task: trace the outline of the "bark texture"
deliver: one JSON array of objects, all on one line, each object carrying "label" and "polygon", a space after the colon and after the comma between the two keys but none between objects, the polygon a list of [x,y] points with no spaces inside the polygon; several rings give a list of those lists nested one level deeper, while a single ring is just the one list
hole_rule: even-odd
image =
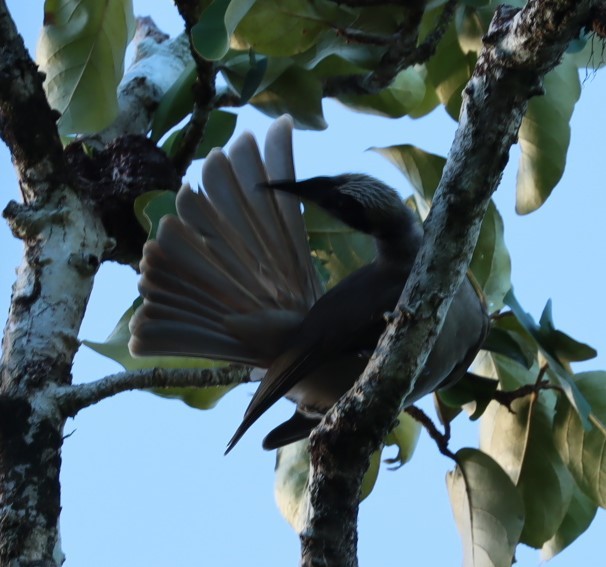
[{"label": "bark texture", "polygon": [[310,482],[311,507],[306,527],[301,534],[302,566],[357,566],[357,504],[362,479],[372,453],[392,427],[407,393],[411,388],[432,347],[454,294],[466,273],[488,203],[499,182],[530,98],[541,93],[543,76],[558,63],[569,42],[591,21],[592,8],[599,3],[557,0],[532,1],[521,11],[503,5],[497,10],[472,77],[465,90],[459,125],[431,211],[426,221],[424,242],[394,315],[365,372],[356,385],[327,415],[310,439],[312,468]]}]

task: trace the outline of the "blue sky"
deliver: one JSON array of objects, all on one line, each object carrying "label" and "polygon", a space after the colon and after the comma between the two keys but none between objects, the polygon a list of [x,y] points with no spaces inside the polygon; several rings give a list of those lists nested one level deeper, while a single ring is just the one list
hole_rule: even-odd
[{"label": "blue sky", "polygon": [[[123,394],[86,410],[67,424],[62,473],[63,507],[61,530],[68,565],[145,567],[262,564],[270,566],[298,564],[299,540],[277,511],[273,496],[274,454],[262,451],[260,441],[267,431],[291,414],[291,405],[285,400],[263,416],[228,457],[223,456],[225,445],[241,418],[254,386],[243,387],[230,394],[212,411],[202,412],[144,393]],[[514,288],[521,302],[537,319],[547,299],[552,298],[556,326],[599,349],[599,358],[577,367],[584,370],[606,368],[606,337],[602,324],[606,314],[603,298],[606,276],[606,200],[601,171],[606,148],[606,116],[602,110],[606,79],[601,73],[583,78],[583,91],[573,117],[571,145],[566,173],[547,204],[534,214],[519,218],[514,212],[517,153],[515,149],[495,199],[505,221],[506,240],[512,256]],[[440,455],[424,433],[412,463],[395,472],[382,468],[375,491],[360,507],[360,561],[362,565],[460,565],[461,548],[449,505],[444,478],[452,463]],[[456,124],[440,110],[418,121],[385,119],[353,113],[328,100],[324,106],[329,129],[323,132],[295,132],[295,161],[299,178],[356,171],[372,174],[408,195],[410,188],[399,172],[378,154],[365,151],[368,147],[410,142],[428,151],[446,155]],[[104,265],[99,274],[80,337],[103,341],[136,295],[136,276],[124,266]],[[600,510],[593,526],[575,544],[551,562],[552,566],[595,565],[606,524],[606,515]],[[6,226],[0,222],[3,261],[0,270],[0,319],[6,315],[14,271],[20,260],[21,243],[12,239]],[[44,2],[7,1],[30,52],[34,52]],[[117,365],[83,348],[77,357],[73,376],[80,383],[120,370]],[[171,3],[134,1],[137,14],[151,15],[164,31],[175,35],[182,25]],[[6,147],[0,147],[1,206],[19,195]],[[245,110],[238,121],[238,131],[252,130],[261,141],[271,120],[255,111]],[[462,417],[454,423],[452,447],[477,446],[477,429]],[[517,559],[522,566],[539,564],[538,552],[520,547]],[[193,184],[199,183],[199,161],[187,175]],[[431,411],[431,400],[424,401],[424,407]]]}]

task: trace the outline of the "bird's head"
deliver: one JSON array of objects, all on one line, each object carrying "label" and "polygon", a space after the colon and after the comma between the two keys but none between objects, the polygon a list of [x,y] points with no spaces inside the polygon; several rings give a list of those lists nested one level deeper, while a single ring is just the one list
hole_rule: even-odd
[{"label": "bird's head", "polygon": [[375,178],[362,174],[345,174],[332,177],[317,177],[302,181],[280,181],[268,183],[266,187],[288,192],[315,203],[332,215],[356,230],[369,234],[379,239],[390,239],[407,235],[417,235],[421,233],[419,224],[413,213],[404,203],[396,191]]}]

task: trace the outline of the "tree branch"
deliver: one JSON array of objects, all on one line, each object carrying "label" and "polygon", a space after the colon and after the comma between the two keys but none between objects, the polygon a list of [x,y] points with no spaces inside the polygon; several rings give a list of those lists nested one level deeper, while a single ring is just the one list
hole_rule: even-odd
[{"label": "tree branch", "polygon": [[175,4],[185,23],[185,29],[189,39],[190,51],[196,65],[197,77],[194,87],[194,106],[190,120],[184,128],[173,157],[173,164],[182,177],[192,162],[197,148],[204,135],[210,112],[215,108],[216,87],[215,82],[217,70],[216,65],[211,61],[206,60],[196,51],[191,33],[192,28],[197,22],[201,13],[200,3],[189,0],[175,0]]},{"label": "tree branch", "polygon": [[56,125],[57,113],[50,109],[42,87],[42,77],[28,54],[9,14],[4,0],[0,0],[0,135],[8,145],[18,176],[24,203],[10,202],[4,212],[16,236],[24,239],[25,249],[13,289],[9,313],[2,341],[0,364],[0,565],[61,565],[63,561],[59,540],[60,486],[59,476],[64,418],[43,396],[44,390],[54,384],[68,385],[71,379],[70,369],[78,346],[77,335],[100,260],[108,242],[107,235],[90,202],[79,190],[76,179],[69,173]]},{"label": "tree branch", "polygon": [[65,182],[67,178],[62,146],[56,125],[59,114],[51,109],[47,101],[43,88],[44,75],[38,72],[37,67],[30,57],[10,15],[4,0],[0,1],[0,136],[9,148],[17,173],[24,202],[29,203],[37,199],[46,199],[60,183]]},{"label": "tree branch", "polygon": [[[389,47],[378,65],[372,72],[365,75],[355,75],[331,77],[326,80],[324,86],[324,95],[334,97],[345,94],[374,94],[386,88],[400,72],[414,65],[425,62],[434,54],[438,44],[446,31],[452,19],[458,0],[448,0],[442,12],[434,29],[421,44],[417,46],[419,28],[424,11],[424,2],[416,2],[407,6],[408,15],[405,19],[405,23],[393,37],[383,38],[388,41]],[[370,43],[380,44],[377,37],[369,37]]]},{"label": "tree branch", "polygon": [[587,23],[594,1],[534,0],[521,11],[502,6],[496,12],[472,77],[464,92],[460,121],[431,211],[426,221],[424,242],[399,302],[394,321],[386,329],[366,370],[351,391],[337,403],[310,436],[312,470],[310,483],[311,513],[301,537],[303,566],[356,566],[357,517],[360,486],[371,455],[391,428],[408,392],[412,391],[421,369],[434,343],[454,294],[465,276],[478,235],[483,216],[508,160],[509,149],[514,142],[529,99],[540,92],[544,74],[558,63],[568,44]]},{"label": "tree branch", "polygon": [[207,369],[174,369],[154,368],[135,371],[128,371],[108,376],[93,382],[75,385],[58,387],[53,390],[56,401],[62,412],[67,417],[73,417],[81,410],[111,396],[130,390],[173,388],[204,388],[220,386],[228,386],[250,382],[251,368],[237,365]]}]

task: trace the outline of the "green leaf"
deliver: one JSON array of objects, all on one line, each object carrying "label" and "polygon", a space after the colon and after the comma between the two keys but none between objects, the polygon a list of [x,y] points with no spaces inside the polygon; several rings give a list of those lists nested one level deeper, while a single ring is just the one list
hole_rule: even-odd
[{"label": "green leaf", "polygon": [[265,114],[274,117],[287,113],[291,115],[297,128],[303,129],[324,130],[327,126],[323,116],[322,105],[323,90],[321,81],[310,72],[300,68],[292,66],[285,70],[271,85],[251,99],[251,104]]},{"label": "green leaf", "polygon": [[552,303],[549,299],[540,318],[538,331],[546,348],[564,364],[571,362],[585,361],[597,357],[597,351],[588,345],[577,341],[564,333],[556,329],[553,321],[552,310]]},{"label": "green leaf", "polygon": [[191,62],[187,66],[176,81],[164,95],[153,115],[151,135],[152,140],[157,141],[171,128],[192,112],[194,101],[193,89],[196,79],[196,69],[195,64]]},{"label": "green leaf", "polygon": [[198,21],[191,31],[192,43],[197,52],[204,58],[211,61],[219,60],[228,52],[232,35],[239,24],[255,3],[255,0],[214,0],[202,13]]},{"label": "green leaf", "polygon": [[[473,71],[476,57],[474,53],[466,54],[461,49],[454,24],[451,24],[438,45],[435,53],[426,64],[429,78],[435,89],[436,94],[439,100],[446,108],[451,117],[457,120],[461,103],[461,94],[462,90],[469,80]],[[423,27],[427,33],[434,29],[440,10],[436,10],[426,16]]]},{"label": "green leaf", "polygon": [[545,95],[533,98],[529,103],[527,112],[523,119],[519,132],[521,154],[518,171],[516,205],[516,211],[520,214],[527,214],[539,208],[547,199],[563,174],[570,137],[570,120],[576,102],[580,95],[580,85],[577,67],[565,55],[561,64],[545,76],[544,83]]},{"label": "green leaf", "polygon": [[447,475],[447,484],[454,516],[462,539],[464,556],[463,563],[464,567],[510,567],[524,522],[524,508],[518,492],[505,472],[487,455],[474,449],[464,448],[457,452],[457,467]]},{"label": "green leaf", "polygon": [[[135,358],[131,356],[127,346],[130,336],[128,325],[135,310],[141,303],[140,297],[123,315],[106,341],[102,342],[83,340],[83,344],[94,351],[121,364],[127,370],[135,370],[158,367],[163,368],[213,368],[225,366],[226,363],[199,358],[175,357],[147,357]],[[215,406],[219,399],[235,386],[219,386],[206,388],[172,388],[149,390],[163,397],[180,399],[188,405],[200,409],[209,409]]]},{"label": "green leaf", "polygon": [[470,265],[470,269],[485,295],[488,311],[492,313],[500,310],[504,304],[504,298],[511,288],[511,260],[505,244],[503,223],[502,218],[493,202],[491,200],[484,218],[478,240]]},{"label": "green leaf", "polygon": [[459,5],[456,10],[455,15],[455,21],[456,29],[459,45],[463,53],[467,54],[471,52],[478,54],[481,50],[483,46],[482,39],[488,29],[487,27],[490,22],[492,10],[484,10],[481,12],[467,2],[463,5]]},{"label": "green leaf", "polygon": [[88,133],[96,132],[109,125],[118,114],[117,87],[123,75],[125,49],[134,32],[134,20],[132,0],[56,0],[52,2],[47,0],[45,4],[45,18],[37,49],[36,59],[41,71],[47,74],[44,85],[50,106],[62,113],[57,125],[61,134]]},{"label": "green leaf", "polygon": [[268,57],[254,57],[254,52],[251,52],[251,56],[250,67],[245,76],[242,84],[240,96],[241,102],[243,104],[248,102],[256,93],[263,81],[268,69]]},{"label": "green leaf", "polygon": [[568,509],[566,515],[557,531],[551,539],[545,542],[541,550],[541,561],[548,561],[576,540],[581,534],[585,532],[593,520],[597,511],[596,505],[575,485],[572,498]]},{"label": "green leaf", "polygon": [[442,171],[446,161],[444,157],[434,154],[425,151],[412,145],[406,144],[380,148],[374,147],[372,149],[392,162],[406,177],[414,189],[422,198],[428,202],[432,199],[440,181],[442,175]]},{"label": "green leaf", "polygon": [[464,407],[469,414],[472,420],[478,419],[484,412],[489,404],[492,400],[498,385],[498,381],[494,379],[467,373],[464,377],[452,386],[438,391],[437,394],[442,402],[452,408],[460,408]]},{"label": "green leaf", "polygon": [[[574,483],[568,470],[555,447],[552,429],[555,400],[555,393],[543,390],[539,395],[528,395],[512,402],[513,413],[507,408],[495,402],[490,404],[481,419],[481,449],[494,458],[507,473],[522,495],[525,509],[525,521],[521,541],[538,549],[556,533],[563,520],[571,500]],[[509,391],[535,382],[538,368],[529,371],[511,360],[498,355],[492,355],[495,371],[503,390]]]},{"label": "green leaf", "polygon": [[[305,439],[282,447],[277,450],[276,457],[274,491],[279,511],[298,534],[303,530],[310,506],[309,495],[309,476],[310,472],[309,439]],[[362,481],[361,494],[360,500],[365,499],[371,492],[376,482],[380,465],[380,452],[378,451],[371,455],[369,467]]]},{"label": "green leaf", "polygon": [[[213,110],[209,115],[203,138],[198,145],[194,154],[194,159],[201,159],[207,156],[212,149],[223,147],[230,139],[235,129],[237,118],[236,114],[219,110]],[[170,157],[173,157],[180,145],[183,135],[184,130],[182,129],[171,134],[165,141],[162,146],[163,151]]]},{"label": "green leaf", "polygon": [[373,239],[367,235],[355,231],[348,226],[334,218],[325,211],[312,203],[305,202],[304,217],[312,253],[320,262],[323,269],[328,275],[328,279],[325,283],[329,289],[350,273],[371,261],[374,257],[376,252]]},{"label": "green leaf", "polygon": [[240,23],[235,32],[236,46],[241,49],[252,48],[257,52],[272,56],[288,56],[304,52],[315,44],[322,33],[332,29],[332,20],[340,11],[337,6],[303,0],[282,0],[278,3],[271,0],[257,0],[254,5]]},{"label": "green leaf", "polygon": [[411,67],[399,73],[391,85],[378,93],[373,95],[340,95],[338,99],[347,106],[359,111],[394,118],[405,116],[423,101],[425,93],[425,82],[417,69]]},{"label": "green leaf", "polygon": [[520,341],[513,333],[497,326],[501,319],[499,319],[496,324],[491,325],[488,336],[482,345],[482,349],[494,353],[503,355],[530,369],[536,357],[536,350],[530,351],[522,347]]},{"label": "green leaf", "polygon": [[562,365],[557,357],[557,353],[553,353],[549,344],[545,342],[546,332],[548,337],[549,336],[545,329],[538,326],[529,314],[525,312],[515,297],[512,288],[504,299],[505,303],[509,306],[519,322],[525,329],[536,341],[544,357],[548,363],[548,374],[561,388],[577,412],[581,419],[585,428],[590,429],[590,416],[591,410],[590,406],[579,390],[571,375]]},{"label": "green leaf", "polygon": [[227,144],[234,132],[237,120],[237,115],[233,113],[219,110],[212,110],[209,116],[202,141],[198,146],[193,159],[201,159],[207,156],[210,151],[214,148],[221,148]]},{"label": "green leaf", "polygon": [[398,424],[388,435],[385,440],[385,445],[389,446],[396,445],[399,451],[395,457],[384,459],[387,464],[395,465],[397,469],[407,463],[412,457],[416,448],[421,430],[421,424],[405,412],[401,412],[397,418]]},{"label": "green leaf", "polygon": [[176,215],[176,208],[175,204],[176,194],[171,191],[151,191],[143,194],[136,198],[134,204],[134,211],[137,219],[143,228],[148,234],[148,239],[154,239],[161,219],[164,215],[171,214]]},{"label": "green leaf", "polygon": [[[558,403],[554,429],[556,445],[564,461],[572,473],[579,487],[593,502],[601,507],[606,508],[606,437],[603,431],[596,427],[587,432],[575,411],[568,400],[563,399]],[[591,402],[591,411],[602,423],[606,423],[606,371],[580,373],[575,376],[576,385],[585,398]]]}]

